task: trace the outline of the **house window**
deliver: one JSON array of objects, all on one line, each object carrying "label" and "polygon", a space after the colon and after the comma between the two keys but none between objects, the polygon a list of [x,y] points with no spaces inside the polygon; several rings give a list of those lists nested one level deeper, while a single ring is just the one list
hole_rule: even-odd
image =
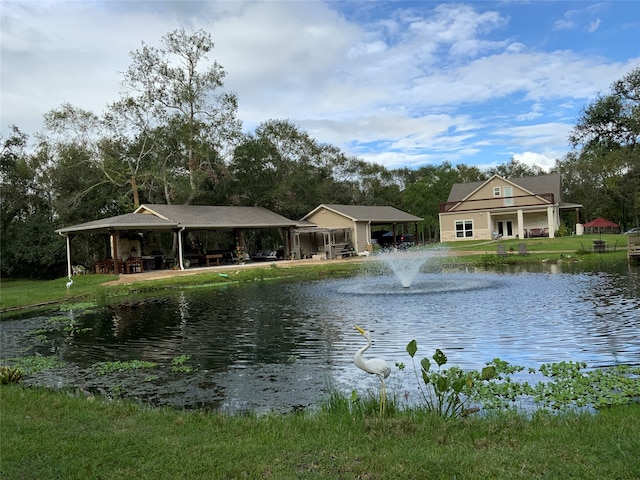
[{"label": "house window", "polygon": [[512,206],[513,204],[513,188],[511,187],[503,187],[504,205],[507,206]]},{"label": "house window", "polygon": [[496,197],[500,197],[501,195],[501,189],[498,185],[497,187],[493,187],[493,196]]},{"label": "house window", "polygon": [[473,237],[473,220],[466,220],[462,221],[455,221],[456,238],[469,238]]}]

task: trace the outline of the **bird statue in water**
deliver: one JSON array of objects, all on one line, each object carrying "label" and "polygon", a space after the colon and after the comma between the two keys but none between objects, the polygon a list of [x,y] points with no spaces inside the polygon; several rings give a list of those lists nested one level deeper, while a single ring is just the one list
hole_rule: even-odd
[{"label": "bird statue in water", "polygon": [[354,362],[357,367],[366,372],[377,376],[381,383],[380,410],[380,414],[383,414],[386,401],[386,389],[384,380],[390,375],[391,369],[389,365],[384,359],[378,358],[370,358],[368,359],[363,357],[364,352],[371,347],[372,344],[369,332],[356,325],[355,329],[359,331],[367,340],[367,344],[356,352],[354,356]]},{"label": "bird statue in water", "polygon": [[69,289],[70,289],[73,284],[73,281],[71,277],[69,277],[69,281],[66,284],[66,288]]}]

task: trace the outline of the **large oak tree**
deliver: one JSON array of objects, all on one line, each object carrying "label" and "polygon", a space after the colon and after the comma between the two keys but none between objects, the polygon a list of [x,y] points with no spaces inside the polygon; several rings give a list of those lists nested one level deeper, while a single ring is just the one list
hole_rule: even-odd
[{"label": "large oak tree", "polygon": [[612,85],[611,90],[608,94],[599,96],[584,108],[569,138],[574,150],[558,165],[563,177],[563,181],[571,199],[584,205],[587,219],[603,216],[619,222],[623,227],[640,225],[640,150],[638,146],[640,139],[640,68],[636,68]]}]

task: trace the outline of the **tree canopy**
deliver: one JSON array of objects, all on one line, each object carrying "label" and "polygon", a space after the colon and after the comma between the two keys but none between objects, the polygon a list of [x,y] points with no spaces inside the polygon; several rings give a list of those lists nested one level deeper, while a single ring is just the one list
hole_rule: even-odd
[{"label": "tree canopy", "polygon": [[[225,72],[221,64],[208,58],[215,47],[210,35],[202,30],[191,34],[179,29],[164,35],[159,49],[145,44],[131,54],[131,66],[123,73],[121,97],[107,104],[103,113],[93,113],[66,103],[44,115],[46,132],[32,140],[16,126],[2,144],[0,202],[2,246],[1,273],[5,276],[64,276],[64,241],[53,232],[59,227],[130,212],[141,203],[164,203],[261,206],[292,219],[300,218],[322,203],[395,206],[425,219],[418,227],[422,241],[439,241],[439,204],[446,201],[453,184],[487,179],[494,174],[510,178],[542,174],[542,170],[513,159],[486,171],[473,166],[445,163],[413,169],[392,169],[344,154],[338,147],[321,143],[287,119],[266,119],[251,132],[242,134],[237,114],[238,98],[224,89]],[[565,158],[557,160],[557,169],[562,175],[566,199],[583,204],[586,219],[601,215],[625,225],[640,225],[640,162],[637,145],[640,138],[640,69],[636,69],[611,86],[611,91],[585,106],[568,141],[574,148]],[[91,247],[85,253],[87,263],[93,256]]]},{"label": "tree canopy", "polygon": [[608,94],[599,96],[583,109],[569,139],[574,148],[564,159],[558,162],[558,168],[562,174],[565,188],[572,200],[583,204],[587,219],[602,216],[615,221],[624,227],[640,225],[640,152],[638,146],[640,138],[640,68],[636,68],[620,80],[615,82]]}]

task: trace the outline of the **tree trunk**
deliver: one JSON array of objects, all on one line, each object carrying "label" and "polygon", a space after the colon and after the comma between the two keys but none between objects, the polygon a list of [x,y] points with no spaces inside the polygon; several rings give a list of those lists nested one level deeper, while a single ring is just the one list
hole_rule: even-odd
[{"label": "tree trunk", "polygon": [[132,175],[130,181],[133,194],[134,209],[136,209],[140,206],[139,195],[137,184],[137,180],[135,175]]}]

